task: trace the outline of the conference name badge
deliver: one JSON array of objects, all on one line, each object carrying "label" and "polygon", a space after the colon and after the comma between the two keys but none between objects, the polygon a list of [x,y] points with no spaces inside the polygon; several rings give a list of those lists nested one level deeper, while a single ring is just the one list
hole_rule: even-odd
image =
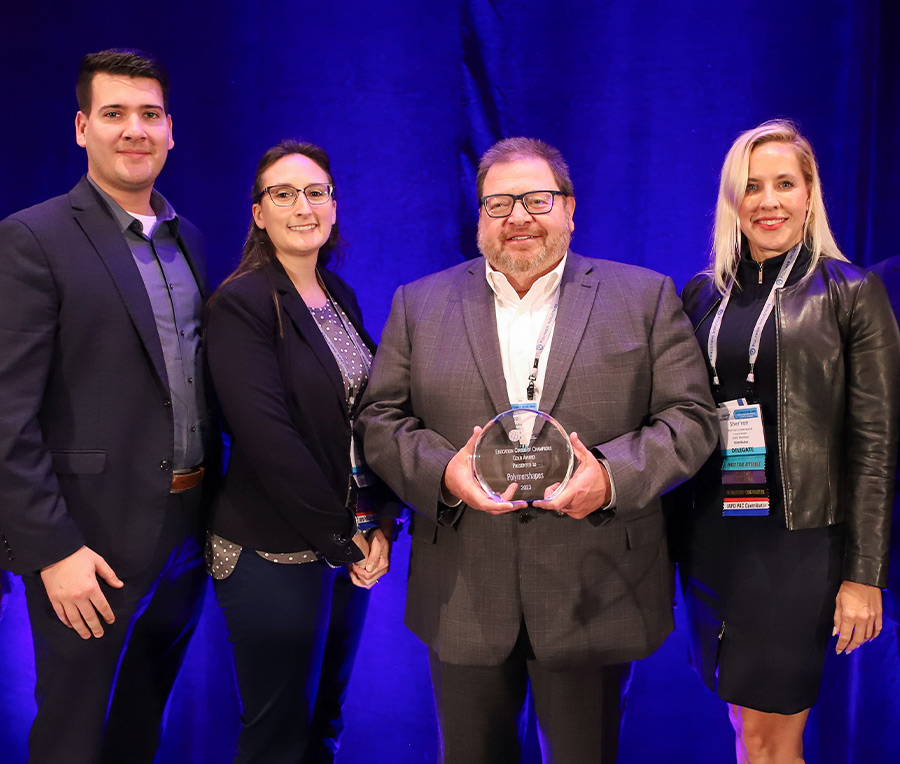
[{"label": "conference name badge", "polygon": [[720,450],[722,458],[722,480],[724,487],[723,516],[764,516],[769,514],[769,495],[765,467],[766,448],[761,408],[759,404],[750,404],[744,399],[736,399],[719,404],[718,413],[720,432]]}]

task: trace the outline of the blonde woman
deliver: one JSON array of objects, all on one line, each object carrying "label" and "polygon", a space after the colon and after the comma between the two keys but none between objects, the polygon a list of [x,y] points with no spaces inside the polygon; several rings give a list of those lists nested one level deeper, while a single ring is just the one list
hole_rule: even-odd
[{"label": "blonde woman", "polygon": [[722,427],[721,446],[696,477],[680,569],[691,629],[692,661],[707,685],[727,702],[736,735],[737,760],[743,764],[803,762],[802,735],[810,707],[816,702],[826,648],[848,654],[879,634],[882,620],[881,587],[885,586],[900,390],[900,337],[881,281],[845,260],[829,228],[813,149],[792,122],[768,121],[738,137],[726,156],[721,175],[710,269],[694,277],[684,289],[683,301],[705,356]]}]

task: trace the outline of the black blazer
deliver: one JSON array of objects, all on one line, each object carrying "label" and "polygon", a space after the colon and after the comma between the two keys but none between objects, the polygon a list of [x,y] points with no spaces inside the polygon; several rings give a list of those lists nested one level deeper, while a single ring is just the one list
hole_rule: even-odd
[{"label": "black blazer", "polygon": [[[29,573],[64,558],[86,544],[105,558],[120,577],[136,574],[146,568],[161,533],[170,490],[173,453],[173,418],[164,360],[149,297],[125,239],[103,200],[84,177],[71,192],[15,214],[0,223],[0,514],[0,525],[6,543],[0,545],[2,563],[18,573]],[[179,242],[203,294],[206,272],[199,231],[181,218]]]},{"label": "black blazer", "polygon": [[[206,343],[210,371],[231,440],[231,456],[222,491],[214,502],[212,530],[226,539],[249,548],[274,552],[315,550],[333,562],[347,563],[364,558],[351,539],[355,529],[355,515],[346,505],[350,473],[350,424],[341,372],[316,323],[280,263],[276,261],[263,269],[250,272],[223,286],[210,303],[207,316]],[[346,283],[329,270],[320,271],[327,288],[346,313],[372,352],[376,347],[362,325],[358,303]]]}]

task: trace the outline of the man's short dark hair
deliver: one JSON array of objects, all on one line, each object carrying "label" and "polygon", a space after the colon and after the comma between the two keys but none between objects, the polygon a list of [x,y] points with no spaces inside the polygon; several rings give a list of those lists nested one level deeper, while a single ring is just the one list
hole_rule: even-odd
[{"label": "man's short dark hair", "polygon": [[495,164],[511,162],[524,159],[542,159],[547,162],[560,191],[569,196],[574,196],[574,189],[571,179],[568,166],[559,150],[547,143],[538,139],[523,137],[511,137],[499,141],[486,151],[480,161],[476,179],[477,197],[482,198],[485,177],[489,169]]},{"label": "man's short dark hair", "polygon": [[79,108],[84,114],[89,114],[91,107],[91,91],[93,79],[97,72],[134,78],[146,78],[155,80],[159,83],[162,93],[164,110],[168,115],[169,76],[163,64],[154,56],[135,49],[110,49],[88,54],[82,59],[76,86],[76,95]]}]

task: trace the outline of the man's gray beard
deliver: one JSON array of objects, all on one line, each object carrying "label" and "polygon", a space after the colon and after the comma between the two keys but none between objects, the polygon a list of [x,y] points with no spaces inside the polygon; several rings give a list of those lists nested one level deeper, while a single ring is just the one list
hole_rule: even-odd
[{"label": "man's gray beard", "polygon": [[534,277],[551,268],[566,254],[571,238],[571,233],[568,229],[548,235],[541,250],[531,257],[514,256],[504,250],[503,245],[495,239],[488,240],[483,231],[482,225],[479,223],[477,235],[477,243],[479,250],[493,268],[505,274],[514,274]]}]

